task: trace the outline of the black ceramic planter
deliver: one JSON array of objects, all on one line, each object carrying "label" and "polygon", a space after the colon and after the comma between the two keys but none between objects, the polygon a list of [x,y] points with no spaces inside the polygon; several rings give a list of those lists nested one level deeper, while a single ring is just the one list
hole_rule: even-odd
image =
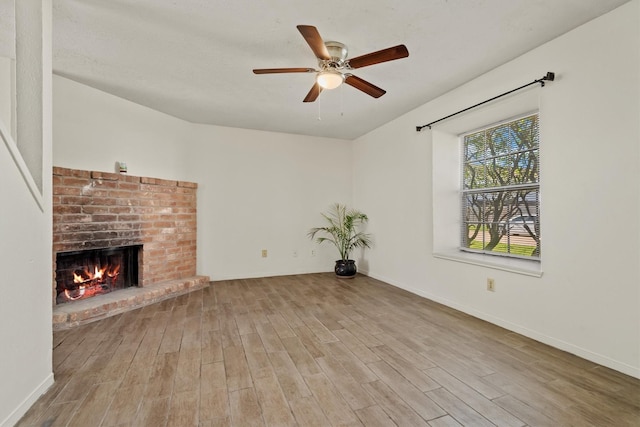
[{"label": "black ceramic planter", "polygon": [[357,271],[355,261],[353,260],[336,260],[335,265],[335,274],[340,278],[351,278],[355,277]]}]

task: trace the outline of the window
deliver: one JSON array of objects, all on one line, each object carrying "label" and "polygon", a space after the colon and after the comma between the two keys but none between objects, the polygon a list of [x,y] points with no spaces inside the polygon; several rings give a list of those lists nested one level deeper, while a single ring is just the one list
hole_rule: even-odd
[{"label": "window", "polygon": [[462,157],[462,228],[461,245],[463,250],[498,255],[532,259],[540,259],[539,170],[539,129],[538,114],[532,114],[462,135],[463,152]]}]

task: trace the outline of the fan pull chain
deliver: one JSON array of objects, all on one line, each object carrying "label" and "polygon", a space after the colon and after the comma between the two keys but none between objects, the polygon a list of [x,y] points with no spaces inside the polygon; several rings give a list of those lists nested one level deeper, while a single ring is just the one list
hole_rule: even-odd
[{"label": "fan pull chain", "polygon": [[322,120],[321,115],[321,100],[320,97],[317,101],[318,109],[318,116],[317,120],[320,121]]}]

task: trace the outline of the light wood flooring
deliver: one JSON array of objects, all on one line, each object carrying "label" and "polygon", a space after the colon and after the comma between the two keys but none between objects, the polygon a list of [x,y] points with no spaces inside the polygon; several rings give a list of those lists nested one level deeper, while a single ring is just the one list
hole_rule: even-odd
[{"label": "light wood flooring", "polygon": [[54,386],[38,400],[17,426],[303,426],[602,426],[640,426],[640,381],[568,354],[362,275],[352,280],[337,279],[331,273],[257,279],[213,282],[209,287],[127,313],[54,334]]}]

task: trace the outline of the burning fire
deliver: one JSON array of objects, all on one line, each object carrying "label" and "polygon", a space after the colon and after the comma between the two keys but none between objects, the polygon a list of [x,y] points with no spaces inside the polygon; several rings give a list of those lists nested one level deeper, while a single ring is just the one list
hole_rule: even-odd
[{"label": "burning fire", "polygon": [[115,282],[120,272],[120,265],[101,267],[95,266],[93,274],[88,267],[83,270],[77,270],[73,272],[73,281],[74,285],[72,289],[65,289],[64,292],[66,298],[71,301],[101,293],[108,292],[110,287],[108,281],[112,284]]}]

